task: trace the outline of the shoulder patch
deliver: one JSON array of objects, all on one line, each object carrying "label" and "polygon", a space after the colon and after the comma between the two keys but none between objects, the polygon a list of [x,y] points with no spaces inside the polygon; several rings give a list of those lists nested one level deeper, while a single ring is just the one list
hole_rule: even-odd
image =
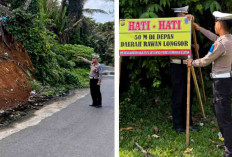
[{"label": "shoulder patch", "polygon": [[217,41],[213,44],[214,46],[213,51],[212,52],[218,47],[220,43],[219,42],[221,41]]},{"label": "shoulder patch", "polygon": [[215,42],[214,45],[216,48],[218,46],[218,42]]},{"label": "shoulder patch", "polygon": [[212,44],[211,49],[210,47],[209,53],[212,53],[214,49],[215,44]]},{"label": "shoulder patch", "polygon": [[102,69],[100,65],[99,68],[100,72]]}]

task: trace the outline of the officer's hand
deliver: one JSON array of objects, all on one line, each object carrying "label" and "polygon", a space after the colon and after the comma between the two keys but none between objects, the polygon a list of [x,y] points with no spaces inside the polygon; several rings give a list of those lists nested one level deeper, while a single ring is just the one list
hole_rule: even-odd
[{"label": "officer's hand", "polygon": [[81,59],[81,57],[79,56],[76,57],[79,59]]},{"label": "officer's hand", "polygon": [[194,46],[195,50],[199,51],[199,45],[197,43],[195,48],[195,44]]},{"label": "officer's hand", "polygon": [[187,67],[191,67],[192,65],[192,59],[187,59]]},{"label": "officer's hand", "polygon": [[99,86],[102,84],[99,82],[96,84]]},{"label": "officer's hand", "polygon": [[187,20],[191,20],[194,21],[194,16],[190,14],[188,14],[185,16],[189,19]]},{"label": "officer's hand", "polygon": [[200,26],[196,23],[194,22],[193,24],[195,29],[199,31],[200,30]]}]

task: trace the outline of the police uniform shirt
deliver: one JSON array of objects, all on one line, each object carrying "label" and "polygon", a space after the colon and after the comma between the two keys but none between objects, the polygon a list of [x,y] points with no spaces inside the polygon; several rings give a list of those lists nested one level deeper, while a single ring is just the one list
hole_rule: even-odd
[{"label": "police uniform shirt", "polygon": [[231,34],[227,34],[220,37],[202,28],[201,27],[200,31],[207,36],[210,40],[214,41],[216,39],[215,43],[214,44],[214,48],[212,52],[210,52],[204,57],[200,59],[194,60],[192,61],[192,65],[195,67],[203,67],[209,65],[211,62],[212,64],[212,71],[214,74],[218,74],[227,73],[231,71],[232,57],[232,46],[231,42],[232,40],[232,36]]},{"label": "police uniform shirt", "polygon": [[89,64],[90,64],[90,75],[89,73],[90,78],[93,78],[98,79],[98,82],[101,82],[102,78],[102,75],[101,70],[102,72],[101,65],[99,63],[95,65],[93,62],[86,59],[82,57],[81,56],[81,60]]}]

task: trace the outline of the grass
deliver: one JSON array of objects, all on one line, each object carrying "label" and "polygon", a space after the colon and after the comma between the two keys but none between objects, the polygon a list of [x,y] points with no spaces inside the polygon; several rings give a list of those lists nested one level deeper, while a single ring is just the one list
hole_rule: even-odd
[{"label": "grass", "polygon": [[[219,149],[214,143],[218,143],[219,145],[223,145],[223,142],[218,139],[218,129],[216,120],[212,110],[212,99],[211,97],[207,103],[208,104],[204,104],[205,112],[208,118],[204,119],[200,118],[201,117],[201,113],[197,102],[194,100],[193,110],[193,114],[195,125],[200,128],[200,132],[190,132],[190,144],[188,148],[193,148],[192,152],[186,153],[183,152],[186,150],[185,142],[186,138],[185,134],[177,134],[172,128],[171,105],[171,101],[170,96],[166,95],[165,98],[154,99],[154,101],[150,100],[146,102],[141,100],[147,99],[146,96],[136,97],[135,101],[132,100],[130,95],[129,97],[128,95],[120,100],[120,129],[130,127],[134,128],[131,130],[120,131],[120,157],[140,157],[149,156],[144,154],[138,148],[135,144],[136,142],[152,155],[150,156],[159,157],[219,157],[223,155],[224,150]],[[155,134],[155,125],[159,131],[157,134],[160,138],[153,138],[152,135]],[[139,102],[144,102],[143,106],[137,107]],[[201,123],[205,124],[202,126],[198,125]]]}]

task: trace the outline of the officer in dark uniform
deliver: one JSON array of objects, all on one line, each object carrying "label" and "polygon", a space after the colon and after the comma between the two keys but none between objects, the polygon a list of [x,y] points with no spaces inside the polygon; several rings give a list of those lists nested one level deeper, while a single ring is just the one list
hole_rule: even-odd
[{"label": "officer in dark uniform", "polygon": [[[225,152],[224,157],[232,157],[232,126],[231,105],[232,83],[231,67],[232,63],[232,36],[229,32],[229,24],[232,20],[232,14],[221,13],[217,11],[212,13],[216,19],[215,26],[215,30],[216,34],[213,33],[203,28],[196,24],[194,24],[195,28],[198,30],[211,40],[215,42],[206,56],[200,59],[194,60],[190,59],[187,61],[189,66],[199,67],[203,67],[208,65],[212,63],[212,70],[211,77],[213,81],[213,92],[214,98],[213,102],[214,108],[214,112],[218,122],[219,128],[224,138],[225,146]],[[215,35],[218,34],[219,36]]]},{"label": "officer in dark uniform", "polygon": [[92,55],[92,61],[90,61],[82,57],[78,56],[78,59],[80,59],[85,62],[89,64],[90,64],[90,72],[89,76],[90,80],[90,91],[93,103],[89,106],[97,107],[98,108],[102,107],[102,98],[100,90],[101,81],[102,77],[102,70],[101,66],[98,62],[99,55]]},{"label": "officer in dark uniform", "polygon": [[[181,133],[185,133],[186,123],[186,119],[187,89],[187,75],[186,60],[189,56],[170,56],[170,71],[171,81],[173,86],[172,101],[172,110],[173,124],[173,128],[176,132]],[[173,8],[175,14],[176,12],[177,16],[178,17],[184,17],[193,18],[193,16],[191,15],[187,15],[189,6],[184,6],[186,7],[178,8]],[[193,82],[191,82],[191,88],[190,109],[190,131],[199,131],[199,129],[193,127],[191,108],[193,101],[193,91],[194,93],[193,86]],[[197,48],[200,48],[197,44]]]}]

